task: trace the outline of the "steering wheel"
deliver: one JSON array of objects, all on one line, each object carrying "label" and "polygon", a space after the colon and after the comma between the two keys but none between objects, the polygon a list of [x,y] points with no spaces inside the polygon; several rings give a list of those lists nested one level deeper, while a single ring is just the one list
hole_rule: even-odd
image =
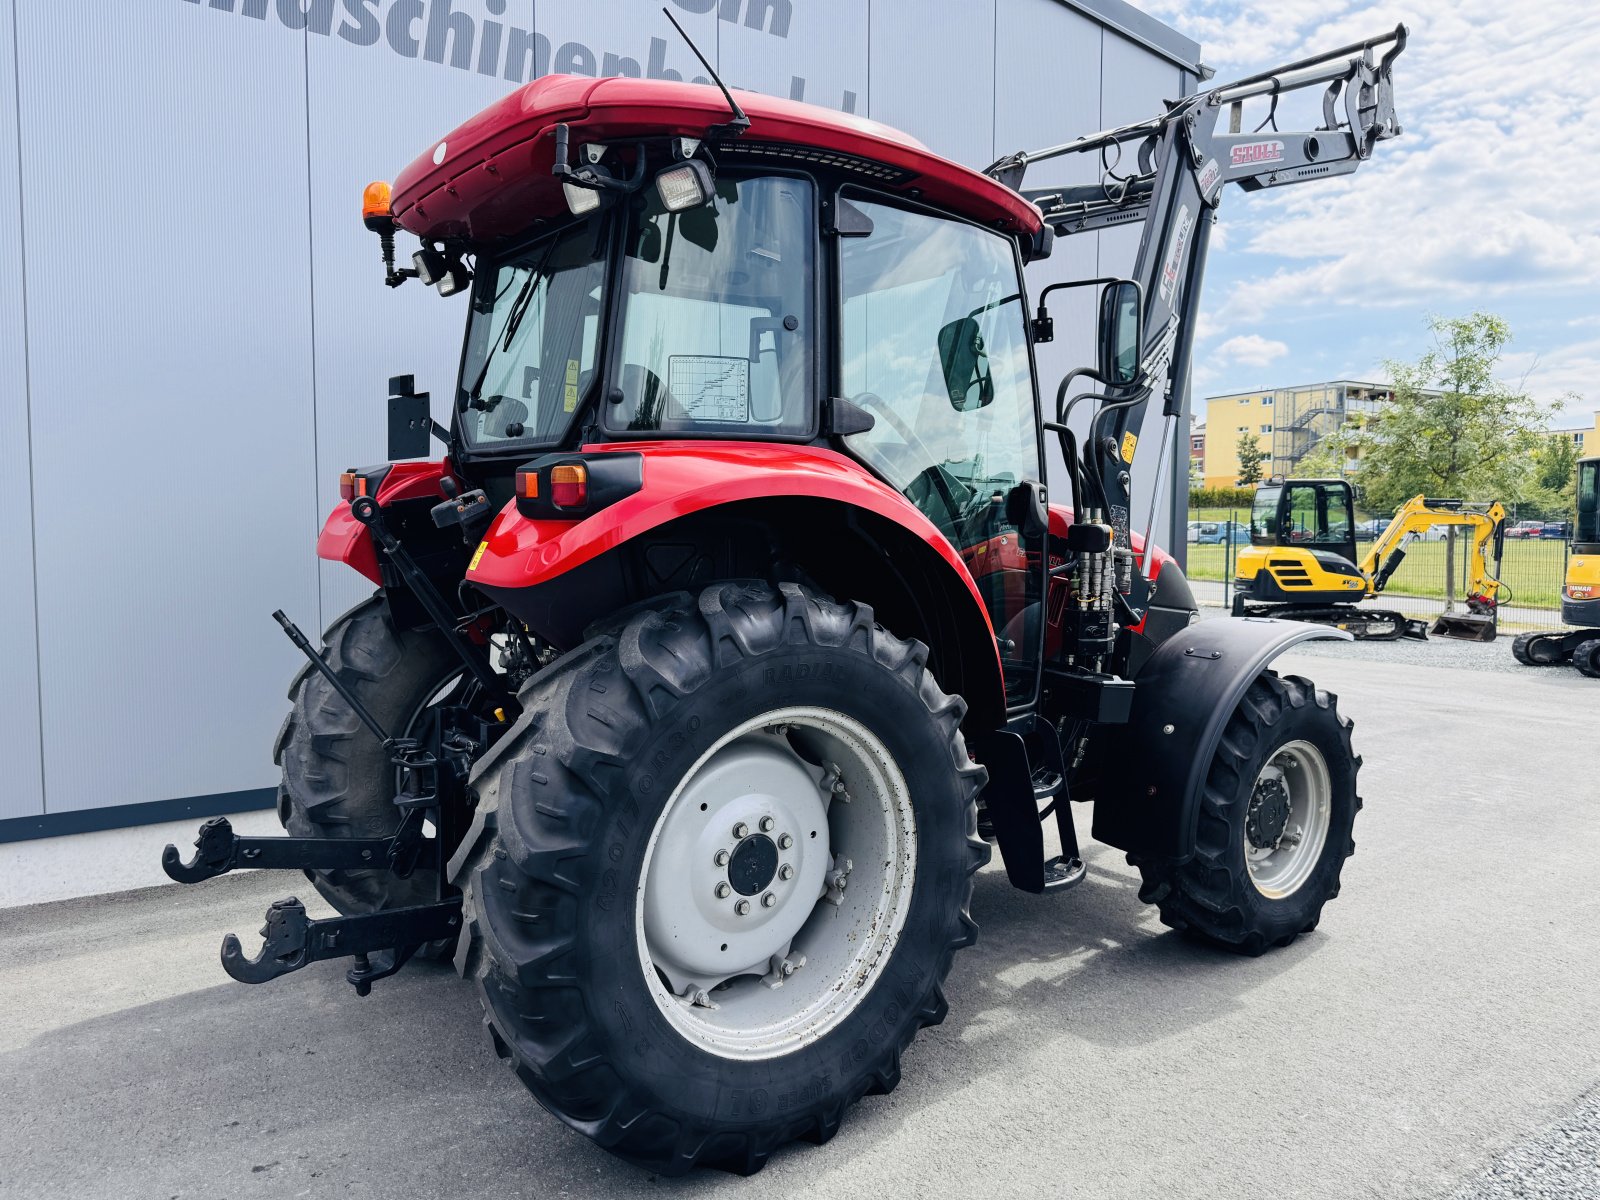
[{"label": "steering wheel", "polygon": [[933,453],[916,433],[876,393],[864,392],[851,398],[851,402],[877,417],[881,417],[921,458],[927,465],[921,475],[927,475],[946,506],[952,528],[958,524],[966,506],[955,494],[950,480]]}]

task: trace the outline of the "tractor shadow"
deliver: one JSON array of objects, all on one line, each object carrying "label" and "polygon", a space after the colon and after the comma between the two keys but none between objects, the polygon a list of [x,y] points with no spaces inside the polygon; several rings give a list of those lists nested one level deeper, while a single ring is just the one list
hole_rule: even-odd
[{"label": "tractor shadow", "polygon": [[[700,1194],[749,1186],[735,1177],[700,1171],[680,1180],[659,1179],[617,1160],[544,1112],[491,1052],[474,988],[445,966],[417,962],[357,1000],[335,960],[255,988],[226,983],[125,1007],[53,1029],[0,1056],[0,1128],[21,1133],[0,1172],[0,1192],[35,1197],[366,1195],[611,1195],[691,1189]],[[1192,942],[1157,925],[1118,853],[1091,846],[1085,883],[1061,896],[1032,897],[1012,890],[998,864],[979,874],[972,906],[981,930],[976,946],[959,954],[947,986],[951,1014],[943,1025],[925,1031],[906,1054],[903,1082],[891,1097],[864,1100],[828,1149],[790,1146],[777,1153],[763,1177],[785,1193],[896,1143],[900,1126],[951,1119],[946,1103],[967,1083],[1029,1071],[1042,1057],[1071,1064],[1073,1041],[1099,1066],[1224,1017],[1240,1007],[1248,993],[1313,954],[1324,939],[1317,933],[1259,959],[1242,959]],[[69,957],[51,965],[66,987],[90,987],[89,966]],[[135,973],[161,946],[147,945],[110,968]],[[209,962],[184,976],[214,980]],[[173,901],[164,897],[133,903],[163,909]]]}]

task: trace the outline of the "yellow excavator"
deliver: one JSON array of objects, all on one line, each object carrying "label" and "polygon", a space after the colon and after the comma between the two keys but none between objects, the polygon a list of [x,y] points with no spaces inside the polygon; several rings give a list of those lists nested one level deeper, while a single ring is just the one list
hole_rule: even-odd
[{"label": "yellow excavator", "polygon": [[1540,666],[1571,662],[1586,676],[1600,679],[1600,457],[1581,459],[1577,465],[1577,517],[1571,555],[1568,562],[1561,602],[1562,623],[1577,627],[1564,632],[1524,633],[1513,640],[1512,653],[1522,664]]},{"label": "yellow excavator", "polygon": [[1383,591],[1413,541],[1437,524],[1470,529],[1466,612],[1447,612],[1435,620],[1431,632],[1465,640],[1494,641],[1506,510],[1497,502],[1481,504],[1418,495],[1403,505],[1364,556],[1358,559],[1352,487],[1343,479],[1271,479],[1258,485],[1252,507],[1249,546],[1239,549],[1231,613],[1236,616],[1270,616],[1335,625],[1365,640],[1391,640],[1403,637],[1427,638],[1427,623],[1364,604]]}]

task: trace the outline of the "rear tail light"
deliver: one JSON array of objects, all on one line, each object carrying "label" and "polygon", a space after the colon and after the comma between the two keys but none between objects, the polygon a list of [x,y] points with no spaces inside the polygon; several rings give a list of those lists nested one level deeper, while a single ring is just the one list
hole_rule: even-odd
[{"label": "rear tail light", "polygon": [[358,497],[369,495],[367,477],[352,471],[347,471],[340,474],[340,495],[343,500],[350,501]]},{"label": "rear tail light", "polygon": [[581,457],[571,454],[552,454],[519,466],[514,475],[516,509],[524,518],[541,521],[568,521],[583,520],[605,508],[640,491],[643,483],[643,457],[636,452],[610,451]]},{"label": "rear tail light", "polygon": [[588,497],[588,479],[586,466],[577,464],[565,464],[552,467],[550,471],[550,501],[558,508],[577,508],[586,505]]}]

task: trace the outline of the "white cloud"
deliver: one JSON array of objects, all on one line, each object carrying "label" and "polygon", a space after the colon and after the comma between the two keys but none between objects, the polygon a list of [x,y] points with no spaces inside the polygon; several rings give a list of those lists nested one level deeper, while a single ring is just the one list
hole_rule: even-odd
[{"label": "white cloud", "polygon": [[[1232,225],[1231,273],[1245,276],[1220,298],[1202,332],[1222,336],[1313,307],[1373,311],[1377,321],[1422,323],[1424,313],[1498,307],[1515,297],[1536,302],[1548,291],[1552,326],[1589,322],[1600,315],[1600,227],[1592,200],[1600,183],[1600,90],[1595,81],[1600,51],[1600,4],[1579,0],[1531,4],[1492,0],[1411,0],[1404,10],[1365,0],[1147,0],[1143,7],[1201,41],[1205,58],[1223,79],[1382,31],[1403,18],[1411,29],[1411,42],[1395,64],[1395,102],[1404,135],[1381,145],[1353,177],[1247,196],[1231,192],[1223,204]],[[1548,395],[1578,378],[1585,356],[1547,353],[1535,389]],[[1289,107],[1310,92],[1284,101],[1280,127],[1310,129],[1320,114],[1301,124],[1302,109]],[[1266,113],[1246,111],[1247,129]],[[1549,370],[1556,357],[1573,365]]]},{"label": "white cloud", "polygon": [[1213,354],[1244,366],[1264,367],[1287,354],[1290,349],[1285,342],[1265,338],[1257,334],[1246,334],[1230,338],[1217,347]]}]

